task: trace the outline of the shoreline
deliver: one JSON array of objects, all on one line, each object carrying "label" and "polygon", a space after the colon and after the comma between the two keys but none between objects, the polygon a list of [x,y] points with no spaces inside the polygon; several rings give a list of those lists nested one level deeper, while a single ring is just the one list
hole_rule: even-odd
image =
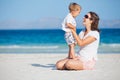
[{"label": "shoreline", "polygon": [[42,54],[0,54],[0,76],[1,74],[0,80],[39,80],[37,79],[42,80],[89,80],[119,80],[120,76],[119,78],[120,57],[120,54],[112,53],[107,54],[101,53],[103,54],[98,54],[98,60],[95,67],[95,70],[91,70],[73,71],[69,71],[65,70],[59,71],[61,70],[56,70],[55,65],[56,61],[60,60],[61,59],[66,57],[68,55],[66,54],[48,54],[44,53]]},{"label": "shoreline", "polygon": [[[47,55],[45,54],[49,55],[47,54],[53,54],[51,55],[56,54],[64,55],[68,53],[45,53],[41,52],[43,53],[39,52],[41,53],[18,53],[19,54],[28,54],[33,55],[31,54],[35,55],[33,54],[45,55],[43,54]],[[120,54],[120,52],[118,53],[106,52],[108,53],[102,52],[96,54],[99,54],[97,55],[104,54]],[[0,53],[0,55],[3,54],[18,54],[16,53],[11,53],[13,52],[9,53]]]}]

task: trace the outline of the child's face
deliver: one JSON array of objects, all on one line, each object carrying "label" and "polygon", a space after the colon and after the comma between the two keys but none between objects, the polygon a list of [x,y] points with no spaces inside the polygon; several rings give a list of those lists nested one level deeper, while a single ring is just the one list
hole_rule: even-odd
[{"label": "child's face", "polygon": [[77,17],[80,13],[80,8],[79,10],[73,11],[73,17]]}]

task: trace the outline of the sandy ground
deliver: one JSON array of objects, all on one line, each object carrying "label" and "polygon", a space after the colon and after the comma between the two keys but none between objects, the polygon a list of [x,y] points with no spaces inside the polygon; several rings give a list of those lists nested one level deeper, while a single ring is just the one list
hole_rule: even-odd
[{"label": "sandy ground", "polygon": [[98,54],[98,57],[99,59],[95,67],[95,70],[88,70],[76,71],[72,71],[62,70],[64,71],[57,70],[55,69],[55,65],[56,61],[65,57],[66,57],[67,54],[0,54],[0,80],[120,80],[120,54],[113,54],[109,53],[111,54]]}]

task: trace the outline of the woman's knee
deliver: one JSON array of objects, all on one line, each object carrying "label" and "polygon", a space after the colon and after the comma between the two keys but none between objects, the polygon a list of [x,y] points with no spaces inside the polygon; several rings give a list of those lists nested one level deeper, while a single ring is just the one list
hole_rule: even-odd
[{"label": "woman's knee", "polygon": [[63,66],[59,60],[56,64],[56,68],[59,70],[62,70]]},{"label": "woman's knee", "polygon": [[72,64],[73,65],[71,60],[67,61],[65,64],[65,68],[69,70],[73,69],[72,68]]},{"label": "woman's knee", "polygon": [[70,60],[66,62],[65,67],[67,70],[83,70],[83,66],[81,62],[76,61],[72,60]]}]

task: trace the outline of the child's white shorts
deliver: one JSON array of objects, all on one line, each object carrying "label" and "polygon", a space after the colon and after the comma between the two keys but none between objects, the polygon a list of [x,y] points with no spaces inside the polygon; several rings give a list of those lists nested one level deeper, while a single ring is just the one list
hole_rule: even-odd
[{"label": "child's white shorts", "polygon": [[65,35],[65,39],[68,45],[75,44],[76,42],[75,38],[73,36],[72,32],[66,32]]}]

